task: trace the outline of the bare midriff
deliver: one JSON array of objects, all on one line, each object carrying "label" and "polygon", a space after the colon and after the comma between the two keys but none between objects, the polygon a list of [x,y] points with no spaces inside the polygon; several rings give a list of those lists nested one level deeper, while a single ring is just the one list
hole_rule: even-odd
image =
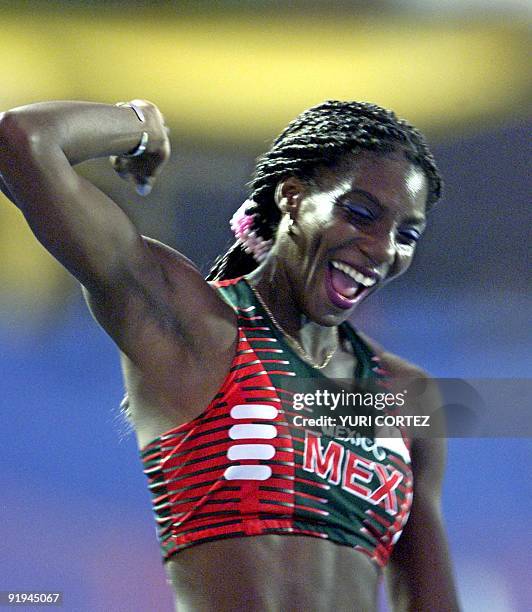
[{"label": "bare midriff", "polygon": [[379,570],[368,558],[351,548],[315,538],[302,536],[263,535],[210,542],[188,548],[178,553],[165,564],[167,575],[175,590],[176,608],[180,612],[227,612],[232,611],[275,612],[323,612],[333,610],[365,612],[374,612],[376,607]]}]

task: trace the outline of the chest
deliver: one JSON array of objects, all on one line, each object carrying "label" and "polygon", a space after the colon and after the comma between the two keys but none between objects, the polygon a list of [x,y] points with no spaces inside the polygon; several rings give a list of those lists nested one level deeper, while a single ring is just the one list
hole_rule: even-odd
[{"label": "chest", "polygon": [[352,379],[359,362],[351,347],[345,342],[341,342],[339,348],[327,366],[320,371],[326,377],[332,379],[344,379],[348,380]]}]

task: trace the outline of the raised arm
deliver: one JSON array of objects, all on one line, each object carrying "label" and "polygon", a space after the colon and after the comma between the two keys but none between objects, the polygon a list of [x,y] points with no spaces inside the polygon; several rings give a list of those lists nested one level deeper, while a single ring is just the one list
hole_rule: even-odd
[{"label": "raised arm", "polygon": [[129,168],[137,181],[148,175],[155,176],[169,156],[169,143],[162,116],[155,105],[143,100],[134,100],[146,118],[142,123],[132,108],[96,103],[69,101],[47,102],[16,108],[0,115],[0,171],[4,193],[19,207],[36,237],[86,288],[93,313],[122,350],[139,366],[151,358],[149,347],[154,346],[159,359],[175,358],[180,351],[194,349],[203,329],[209,331],[209,325],[199,325],[219,316],[227,318],[227,311],[196,268],[176,252],[144,239],[120,207],[93,184],[76,173],[72,166],[85,160],[106,156],[121,156],[137,148],[143,131],[148,133],[148,145],[144,154],[130,162]]},{"label": "raised arm", "polygon": [[0,172],[13,201],[19,207],[39,241],[91,292],[98,292],[119,275],[124,273],[123,266],[127,264],[125,256],[145,259],[147,254],[136,229],[119,207],[88,181],[79,176],[71,166],[89,159],[108,155],[125,153],[135,148],[144,129],[149,133],[149,143],[153,152],[160,150],[164,141],[162,126],[154,106],[146,116],[145,124],[141,123],[131,108],[80,102],[46,102],[14,109],[3,114],[0,120]]}]

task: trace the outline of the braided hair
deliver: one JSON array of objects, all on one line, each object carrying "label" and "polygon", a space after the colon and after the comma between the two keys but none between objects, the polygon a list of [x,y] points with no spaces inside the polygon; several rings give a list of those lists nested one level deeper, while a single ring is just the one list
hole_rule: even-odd
[{"label": "braided hair", "polygon": [[[428,180],[427,211],[431,208],[441,196],[442,180],[424,137],[418,130],[405,121],[396,117],[394,112],[366,102],[328,100],[305,111],[295,118],[275,140],[270,150],[258,158],[254,175],[249,185],[252,191],[249,199],[251,203],[246,213],[255,214],[253,229],[259,237],[268,240],[274,237],[281,218],[281,213],[274,200],[275,189],[280,181],[290,176],[294,176],[311,183],[323,168],[334,168],[346,154],[369,150],[385,154],[390,153],[398,146],[404,149],[406,157],[423,170]],[[249,273],[259,265],[252,255],[245,251],[241,242],[237,240],[226,253],[217,258],[206,280],[221,280],[239,277]]]}]

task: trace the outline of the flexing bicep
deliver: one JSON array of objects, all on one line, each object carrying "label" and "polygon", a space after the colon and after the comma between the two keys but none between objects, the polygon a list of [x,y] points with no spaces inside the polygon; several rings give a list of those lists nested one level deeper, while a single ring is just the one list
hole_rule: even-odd
[{"label": "flexing bicep", "polygon": [[12,125],[2,126],[1,141],[5,148],[0,156],[0,169],[9,190],[10,198],[19,207],[36,237],[51,254],[84,285],[93,312],[98,320],[122,350],[138,363],[148,351],[146,342],[157,342],[159,352],[166,347],[178,348],[186,339],[186,331],[172,307],[174,296],[161,261],[140,235],[134,225],[120,207],[98,188],[75,172],[60,147],[51,142],[33,140],[30,132],[20,129],[14,121]]},{"label": "flexing bicep", "polygon": [[[167,358],[173,362],[186,352],[199,354],[217,347],[224,348],[234,340],[234,316],[193,265],[180,254],[159,243],[143,238],[121,208],[94,185],[75,172],[61,147],[45,137],[46,131],[19,125],[16,114],[0,120],[0,172],[4,177],[10,197],[21,210],[35,235],[47,250],[69,270],[85,287],[87,300],[95,317],[126,355],[139,365]],[[62,139],[68,139],[62,132]]]},{"label": "flexing bicep", "polygon": [[23,213],[32,231],[45,248],[61,263],[91,292],[99,292],[115,282],[117,277],[125,275],[125,267],[153,266],[150,255],[133,224],[119,206],[94,185],[76,173],[58,145],[48,144],[45,150],[35,151],[41,144],[32,142],[31,136],[22,132],[14,133],[7,141],[8,151],[1,156],[1,171],[13,200]]}]

